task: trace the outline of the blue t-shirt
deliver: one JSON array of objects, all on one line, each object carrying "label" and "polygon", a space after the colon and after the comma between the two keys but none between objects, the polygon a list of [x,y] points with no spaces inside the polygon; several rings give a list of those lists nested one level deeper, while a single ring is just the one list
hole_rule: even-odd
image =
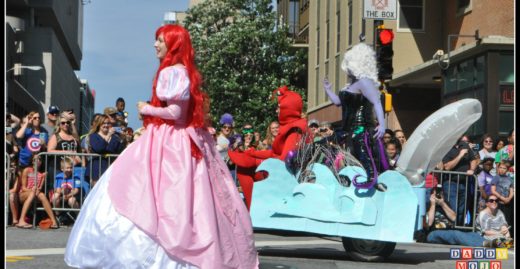
[{"label": "blue t-shirt", "polygon": [[496,175],[491,182],[491,185],[496,185],[496,191],[500,194],[505,197],[509,197],[510,188],[514,188],[514,185],[513,181],[509,176],[505,175],[504,176]]},{"label": "blue t-shirt", "polygon": [[68,193],[74,189],[75,188],[80,188],[81,186],[81,180],[79,176],[73,174],[70,178],[65,178],[65,176],[63,172],[62,172],[55,176],[56,177],[54,185],[54,188],[61,188],[63,189],[63,193]]},{"label": "blue t-shirt", "polygon": [[23,147],[19,154],[19,162],[20,166],[28,166],[29,164],[30,158],[33,152],[37,152],[40,151],[40,138],[44,140],[46,144],[48,142],[49,136],[47,132],[44,128],[41,128],[39,134],[35,134],[31,128],[25,128],[24,136],[21,140],[21,144]]}]

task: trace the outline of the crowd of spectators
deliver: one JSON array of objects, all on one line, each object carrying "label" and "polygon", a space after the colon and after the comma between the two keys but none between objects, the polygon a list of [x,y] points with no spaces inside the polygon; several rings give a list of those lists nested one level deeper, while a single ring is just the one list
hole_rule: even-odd
[{"label": "crowd of spectators", "polygon": [[[44,124],[42,115],[34,110],[25,115],[16,115],[7,113],[5,133],[6,143],[6,153],[9,157],[9,168],[7,181],[9,185],[9,207],[12,226],[20,228],[33,228],[32,222],[39,218],[51,224],[46,228],[58,228],[60,224],[72,221],[74,214],[60,214],[65,208],[78,209],[90,190],[95,184],[101,175],[122,151],[137,138],[136,134],[133,129],[128,127],[128,114],[125,110],[125,103],[123,98],[117,98],[116,107],[108,107],[104,109],[103,114],[95,114],[88,132],[80,136],[77,131],[76,116],[73,109],[60,110],[57,106],[53,105],[48,108]],[[32,216],[32,208],[34,197],[42,205],[47,216]]]},{"label": "crowd of spectators", "polygon": [[[55,106],[49,107],[45,124],[41,123],[40,113],[32,112],[20,119],[11,113],[6,115],[6,152],[9,156],[12,178],[10,182],[10,205],[12,224],[24,229],[32,227],[27,218],[28,210],[35,197],[40,201],[52,223],[51,228],[56,228],[61,221],[52,208],[79,208],[89,189],[93,187],[118,154],[143,134],[144,128],[133,129],[129,127],[123,98],[118,98],[115,107],[106,107],[102,114],[95,114],[88,132],[80,136],[77,131],[75,114],[71,109],[61,111]],[[426,204],[428,211],[424,227],[424,240],[432,243],[459,244],[471,246],[494,246],[508,243],[513,234],[514,226],[513,208],[514,202],[514,147],[515,133],[512,129],[506,141],[485,133],[477,143],[472,142],[468,136],[462,136],[436,167],[446,174],[437,177],[430,175],[435,181],[427,184],[429,199]],[[235,179],[235,166],[228,156],[228,149],[246,150],[252,148],[259,150],[270,149],[281,125],[276,120],[269,124],[264,133],[247,122],[237,131],[232,114],[223,114],[216,128],[208,127],[215,140],[216,146]],[[332,124],[314,119],[308,119],[308,133],[313,143],[334,144],[341,146],[346,136],[340,130],[335,130]],[[383,140],[391,170],[395,168],[402,150],[406,145],[406,137],[403,131],[386,129]],[[469,225],[477,226],[477,232],[462,232],[456,228]],[[468,212],[475,202],[478,206],[477,212]],[[453,179],[451,172],[458,172],[459,179]],[[38,156],[42,152],[56,153],[48,156]],[[464,180],[460,180],[460,175],[465,176]],[[478,198],[474,201],[475,190]],[[468,218],[468,214],[476,215]]]}]

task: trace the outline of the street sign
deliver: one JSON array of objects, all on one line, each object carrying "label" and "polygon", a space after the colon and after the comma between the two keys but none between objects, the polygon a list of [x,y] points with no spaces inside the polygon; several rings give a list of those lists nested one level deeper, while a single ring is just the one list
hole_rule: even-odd
[{"label": "street sign", "polygon": [[363,11],[363,19],[389,20],[397,20],[397,0],[364,0]]}]

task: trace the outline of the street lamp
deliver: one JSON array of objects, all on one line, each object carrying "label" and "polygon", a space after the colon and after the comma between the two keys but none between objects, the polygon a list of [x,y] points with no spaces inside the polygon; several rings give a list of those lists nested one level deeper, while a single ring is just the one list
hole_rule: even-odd
[{"label": "street lamp", "polygon": [[38,71],[44,68],[40,66],[26,66],[18,64],[15,64],[12,68],[6,71],[6,73],[7,73],[13,70],[18,69],[27,69],[35,71]]},{"label": "street lamp", "polygon": [[[36,71],[42,70],[44,68],[41,66],[26,66],[19,64],[15,64],[12,68],[6,71],[6,74],[10,72],[11,71],[16,70],[27,69],[31,70]],[[44,103],[35,99],[28,91],[15,80],[14,81],[21,86],[21,89],[25,91],[28,95],[32,99],[38,104],[39,103],[43,108]],[[8,94],[7,96],[8,89],[7,84],[7,80],[5,80],[6,85],[6,89],[4,92],[4,109],[7,109],[7,102]]]}]

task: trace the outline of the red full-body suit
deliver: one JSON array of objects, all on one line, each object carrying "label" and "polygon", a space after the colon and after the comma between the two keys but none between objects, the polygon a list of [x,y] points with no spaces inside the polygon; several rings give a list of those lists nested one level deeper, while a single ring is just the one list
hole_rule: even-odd
[{"label": "red full-body suit", "polygon": [[250,209],[252,197],[253,183],[264,178],[262,174],[255,174],[256,167],[264,160],[270,158],[277,158],[283,161],[291,150],[296,150],[302,136],[307,130],[307,120],[302,117],[303,102],[301,97],[298,93],[288,90],[287,86],[283,86],[276,90],[277,98],[279,106],[279,119],[280,127],[279,132],[272,144],[272,149],[268,150],[256,150],[252,148],[242,151],[228,150],[229,158],[236,164],[237,170],[237,176],[246,201],[247,208]]}]

